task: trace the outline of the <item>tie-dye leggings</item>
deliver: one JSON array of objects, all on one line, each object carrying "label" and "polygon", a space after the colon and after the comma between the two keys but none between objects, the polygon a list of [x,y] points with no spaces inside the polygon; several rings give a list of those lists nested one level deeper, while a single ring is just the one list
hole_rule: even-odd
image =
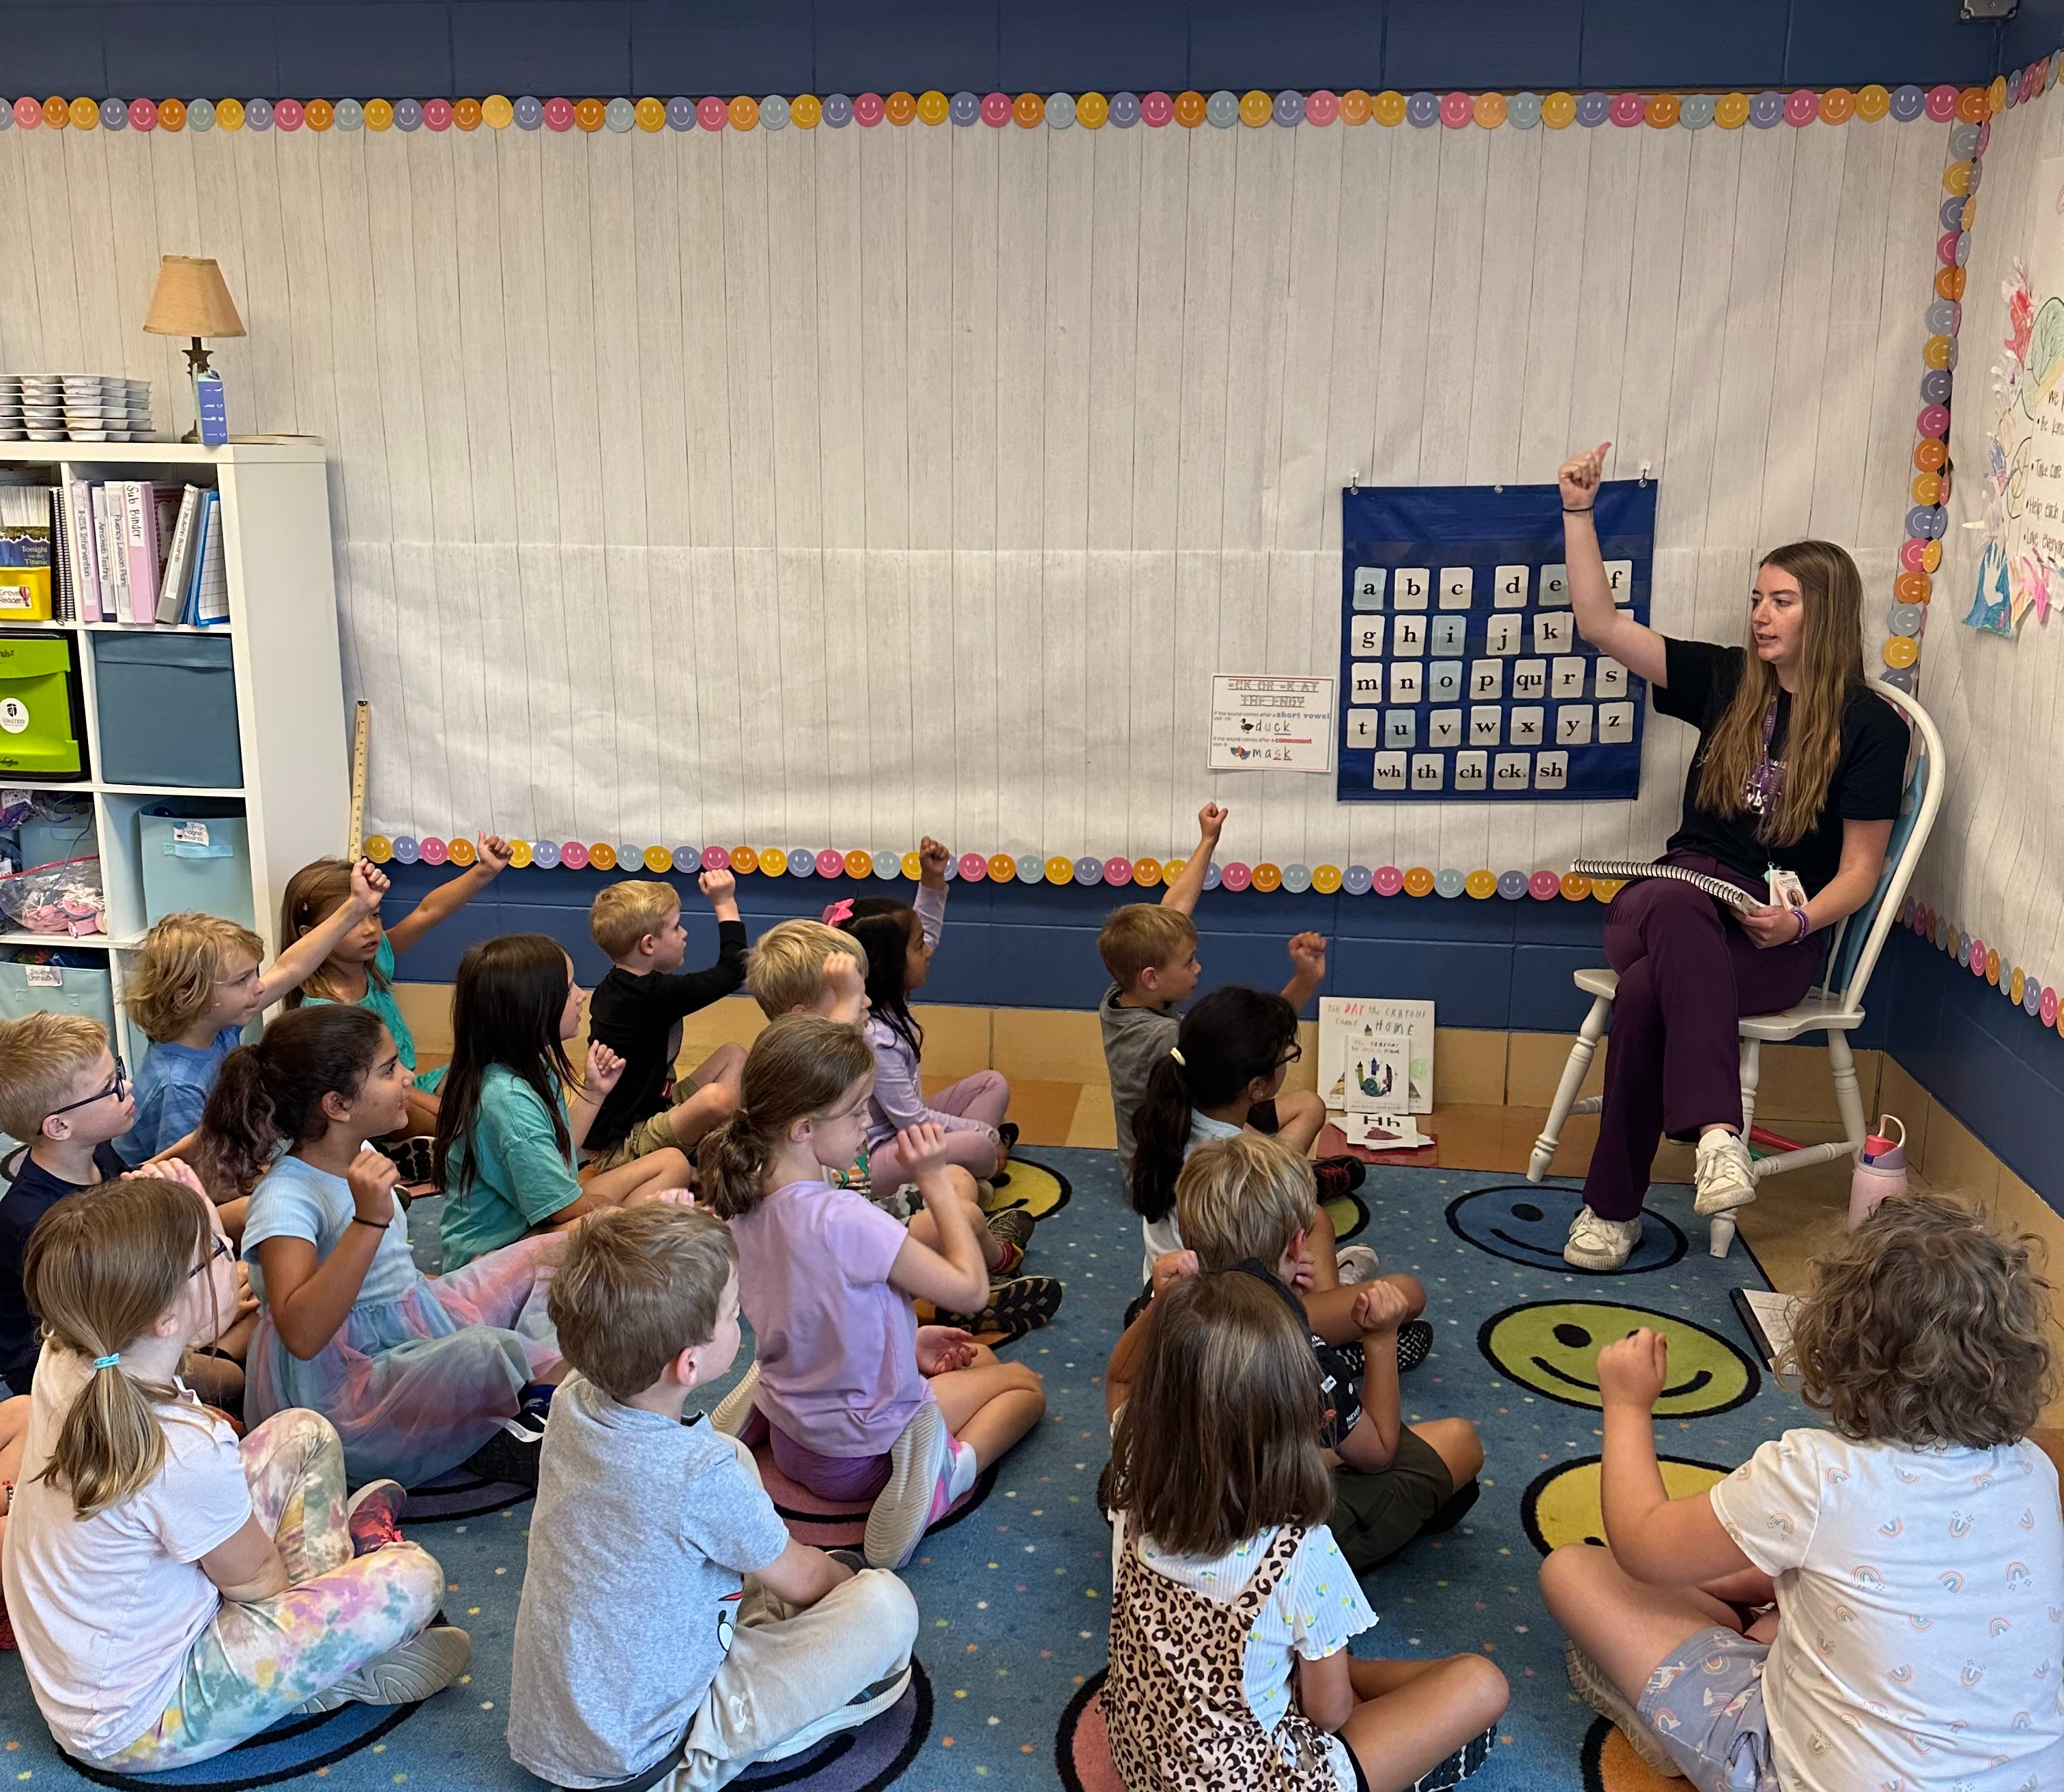
[{"label": "tie-dye leggings", "polygon": [[254,1429],[240,1447],[256,1517],[275,1537],[291,1584],[281,1595],[249,1603],[224,1602],[212,1625],[193,1642],[177,1692],[159,1721],[121,1752],[95,1764],[133,1773],[162,1770],[209,1758],[262,1731],[365,1663],[421,1633],[438,1609],[444,1589],[443,1572],[434,1559],[412,1542],[391,1544],[355,1558],[345,1517],[346,1478],[341,1445],[330,1423],[314,1412],[296,1409],[278,1413]]}]

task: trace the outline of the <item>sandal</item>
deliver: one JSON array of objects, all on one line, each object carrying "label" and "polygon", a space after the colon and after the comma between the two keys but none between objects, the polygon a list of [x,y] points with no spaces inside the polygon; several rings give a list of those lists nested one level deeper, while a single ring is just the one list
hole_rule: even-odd
[{"label": "sandal", "polygon": [[965,1314],[937,1314],[937,1323],[962,1328],[978,1337],[1001,1334],[1002,1342],[1009,1342],[1049,1323],[1057,1314],[1064,1294],[1063,1284],[1049,1277],[1022,1277],[991,1286],[989,1304],[980,1313]]}]

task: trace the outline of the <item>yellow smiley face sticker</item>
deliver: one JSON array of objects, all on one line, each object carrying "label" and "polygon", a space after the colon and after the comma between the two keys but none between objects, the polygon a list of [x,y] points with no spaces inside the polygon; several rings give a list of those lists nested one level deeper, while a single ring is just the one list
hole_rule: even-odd
[{"label": "yellow smiley face sticker", "polygon": [[1498,1370],[1534,1393],[1566,1405],[1601,1410],[1596,1360],[1602,1348],[1644,1326],[1662,1334],[1668,1346],[1667,1378],[1654,1410],[1659,1417],[1687,1417],[1719,1414],[1744,1403],[1760,1390],[1760,1373],[1744,1351],[1719,1334],[1686,1319],[1615,1302],[1539,1302],[1510,1309],[1486,1322],[1479,1334],[1479,1350]]}]

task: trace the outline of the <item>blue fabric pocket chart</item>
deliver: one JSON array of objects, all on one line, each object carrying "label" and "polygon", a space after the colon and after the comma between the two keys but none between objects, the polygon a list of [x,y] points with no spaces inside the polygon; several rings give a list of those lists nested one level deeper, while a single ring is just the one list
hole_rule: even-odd
[{"label": "blue fabric pocket chart", "polygon": [[[1340,801],[1519,801],[1630,800],[1639,795],[1644,682],[1584,643],[1576,629],[1566,583],[1559,488],[1551,485],[1348,489],[1343,492],[1342,624],[1337,794]],[[1649,620],[1657,482],[1651,478],[1603,483],[1595,504],[1600,543],[1615,599],[1644,624]]]}]

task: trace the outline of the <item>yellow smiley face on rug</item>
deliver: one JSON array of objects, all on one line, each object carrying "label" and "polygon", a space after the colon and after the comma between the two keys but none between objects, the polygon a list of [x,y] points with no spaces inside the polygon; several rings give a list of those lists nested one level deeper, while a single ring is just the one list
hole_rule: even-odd
[{"label": "yellow smiley face on rug", "polygon": [[1760,1388],[1760,1375],[1749,1357],[1725,1338],[1688,1320],[1615,1302],[1564,1301],[1533,1303],[1506,1310],[1484,1323],[1477,1339],[1483,1354],[1501,1372],[1538,1394],[1570,1406],[1600,1409],[1596,1359],[1603,1346],[1644,1326],[1662,1334],[1668,1345],[1668,1375],[1654,1411],[1659,1417],[1688,1417],[1723,1413],[1752,1398]]}]

